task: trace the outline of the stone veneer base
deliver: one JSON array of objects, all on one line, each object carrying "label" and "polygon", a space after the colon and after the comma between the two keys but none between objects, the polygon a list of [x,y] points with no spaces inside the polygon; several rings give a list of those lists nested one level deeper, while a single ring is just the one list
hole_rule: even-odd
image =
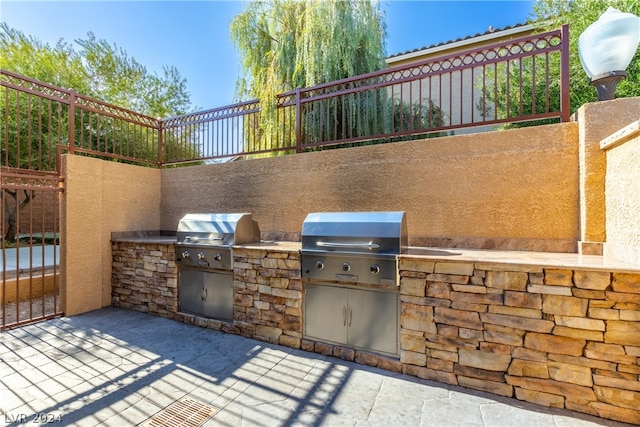
[{"label": "stone veneer base", "polygon": [[298,249],[283,247],[234,247],[234,321],[226,322],[177,312],[177,281],[173,245],[148,245],[137,242],[113,242],[113,301],[116,305],[167,317],[190,324],[335,357],[435,381],[467,387],[550,407],[564,408],[613,420],[640,424],[640,273],[560,266],[549,267],[495,262],[436,260],[405,254],[400,261],[401,291],[400,360],[346,347],[305,339],[302,334],[303,283],[300,276],[300,257]]}]

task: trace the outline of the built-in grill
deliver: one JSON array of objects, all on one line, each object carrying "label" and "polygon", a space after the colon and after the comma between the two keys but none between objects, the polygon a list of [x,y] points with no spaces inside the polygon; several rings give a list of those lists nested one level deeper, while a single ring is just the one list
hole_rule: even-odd
[{"label": "built-in grill", "polygon": [[404,212],[342,212],[340,213],[310,213],[305,220],[301,234],[302,246],[302,276],[314,279],[363,283],[396,287],[398,283],[397,255],[407,248],[407,230]]},{"label": "built-in grill", "polygon": [[179,311],[224,320],[233,320],[233,253],[232,246],[260,241],[260,231],[257,222],[253,220],[251,214],[245,213],[197,213],[185,215],[180,221],[177,228],[176,261],[179,268],[178,281]]},{"label": "built-in grill", "polygon": [[399,294],[398,255],[406,250],[408,242],[405,212],[325,212],[309,214],[304,222],[301,235],[302,247],[301,255],[302,275],[305,287],[304,316],[304,333],[307,338],[322,340],[391,355],[399,355],[398,333],[399,329]]}]

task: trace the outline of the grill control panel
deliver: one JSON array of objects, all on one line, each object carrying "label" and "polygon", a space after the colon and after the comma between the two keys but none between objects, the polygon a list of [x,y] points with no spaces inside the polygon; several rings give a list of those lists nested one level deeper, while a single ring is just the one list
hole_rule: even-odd
[{"label": "grill control panel", "polygon": [[206,248],[202,246],[181,246],[175,250],[178,257],[175,262],[185,267],[194,267],[227,270],[232,269],[232,256],[230,248],[223,248],[217,247]]},{"label": "grill control panel", "polygon": [[396,257],[383,257],[357,256],[341,254],[309,253],[303,251],[302,257],[302,277],[323,280],[373,284],[395,287],[399,285]]}]

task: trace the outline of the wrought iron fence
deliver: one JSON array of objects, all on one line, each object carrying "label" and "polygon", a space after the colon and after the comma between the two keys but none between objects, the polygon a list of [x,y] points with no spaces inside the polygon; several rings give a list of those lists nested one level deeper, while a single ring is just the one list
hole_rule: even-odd
[{"label": "wrought iron fence", "polygon": [[0,113],[2,120],[0,127],[0,155],[2,168],[11,168],[55,172],[59,166],[58,158],[61,151],[98,157],[115,158],[124,161],[157,166],[161,165],[161,144],[159,120],[79,94],[72,90],[57,87],[5,70],[0,70]]},{"label": "wrought iron fence", "polygon": [[560,29],[423,61],[281,94],[272,102],[263,103],[254,100],[162,120],[153,118],[3,70],[0,74],[3,118],[1,155],[4,166],[37,170],[56,170],[56,154],[65,149],[71,153],[104,157],[159,167],[248,155],[269,155],[320,149],[327,146],[379,143],[404,138],[420,138],[438,136],[459,129],[528,121],[569,120],[569,64],[568,25]]},{"label": "wrought iron fence", "polygon": [[160,167],[162,162],[161,151],[160,120],[81,95],[71,91],[70,96],[70,103],[69,140],[67,148],[70,153],[82,153],[87,155],[117,159],[127,162],[150,165]]},{"label": "wrought iron fence", "polygon": [[405,138],[421,138],[439,136],[458,129],[523,122],[568,121],[570,112],[569,99],[569,49],[568,24],[558,30],[524,37],[404,66],[391,68],[309,88],[297,89],[280,95],[271,103],[263,105],[256,100],[162,121],[163,137],[180,142],[182,156],[164,151],[163,165],[247,155],[276,154],[307,151],[329,146],[378,143]]},{"label": "wrought iron fence", "polygon": [[60,295],[59,268],[60,253],[59,230],[59,205],[60,179],[56,173],[2,169],[0,173],[0,204],[2,211],[0,218],[0,329],[12,327],[62,314]]}]

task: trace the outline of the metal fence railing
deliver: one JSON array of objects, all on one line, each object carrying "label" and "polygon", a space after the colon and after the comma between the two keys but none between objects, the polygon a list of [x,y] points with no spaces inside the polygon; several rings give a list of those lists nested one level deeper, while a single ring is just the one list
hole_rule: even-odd
[{"label": "metal fence railing", "polygon": [[8,171],[5,169],[0,171],[0,205],[2,209],[0,216],[0,329],[12,327],[62,314],[60,295],[59,267],[60,253],[59,226],[59,194],[61,190],[57,174],[35,171],[27,173],[21,170]]},{"label": "metal fence railing", "polygon": [[57,87],[5,70],[0,70],[0,114],[2,118],[0,125],[0,155],[2,167],[52,172],[56,172],[59,165],[58,158],[61,151],[116,159],[144,164],[159,166],[161,162],[159,120],[79,94],[72,90]]},{"label": "metal fence railing", "polygon": [[569,99],[569,49],[568,24],[559,30],[537,34],[399,67],[391,68],[309,88],[298,89],[279,95],[272,105],[262,105],[256,100],[162,121],[164,141],[169,138],[182,149],[179,153],[165,151],[163,163],[168,164],[267,153],[289,153],[357,143],[369,144],[403,138],[417,138],[439,136],[458,129],[522,122],[568,121],[570,112]]},{"label": "metal fence railing", "polygon": [[319,149],[324,146],[378,143],[403,138],[420,138],[442,135],[457,129],[528,121],[569,120],[569,52],[568,25],[558,30],[524,37],[399,67],[395,67],[313,87],[298,89],[279,95],[271,104],[254,100],[162,120],[156,119],[7,71],[0,71],[1,156],[2,166],[51,171],[56,169],[56,155],[65,150],[71,153],[104,157],[159,167],[170,165],[247,155],[279,154]]}]

